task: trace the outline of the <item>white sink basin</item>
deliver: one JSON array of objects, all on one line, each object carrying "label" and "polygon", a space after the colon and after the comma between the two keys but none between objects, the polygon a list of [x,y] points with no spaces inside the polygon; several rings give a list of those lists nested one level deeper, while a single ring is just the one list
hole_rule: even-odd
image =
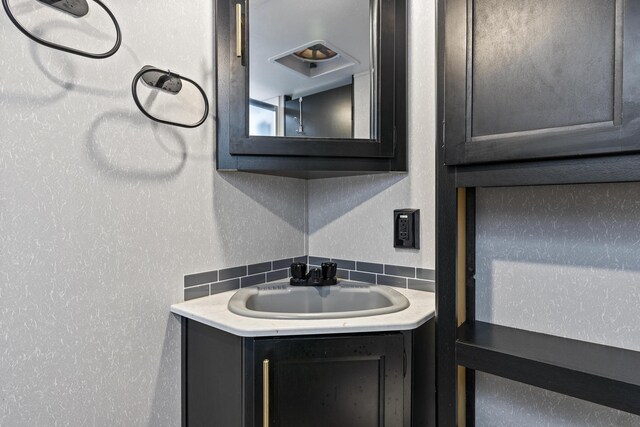
[{"label": "white sink basin", "polygon": [[353,282],[342,282],[337,285],[321,287],[305,286],[292,286],[287,283],[266,284],[255,287],[241,289],[234,294],[228,303],[228,307],[231,312],[245,317],[280,319],[322,319],[345,318],[368,316],[392,313],[406,309],[409,305],[407,298],[390,287],[382,285],[375,285]]}]

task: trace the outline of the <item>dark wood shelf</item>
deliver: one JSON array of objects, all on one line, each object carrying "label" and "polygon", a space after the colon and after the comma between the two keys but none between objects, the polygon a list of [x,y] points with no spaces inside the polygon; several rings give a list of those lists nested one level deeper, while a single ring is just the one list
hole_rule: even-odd
[{"label": "dark wood shelf", "polygon": [[639,415],[640,415],[640,352],[639,352],[533,332],[475,321],[466,323],[458,329],[458,338],[456,342],[456,362],[462,366],[535,386]]},{"label": "dark wood shelf", "polygon": [[631,182],[640,182],[640,154],[622,154],[617,155],[560,159],[552,160],[529,161],[483,164],[455,167],[455,178],[457,187],[493,187],[543,185]]}]

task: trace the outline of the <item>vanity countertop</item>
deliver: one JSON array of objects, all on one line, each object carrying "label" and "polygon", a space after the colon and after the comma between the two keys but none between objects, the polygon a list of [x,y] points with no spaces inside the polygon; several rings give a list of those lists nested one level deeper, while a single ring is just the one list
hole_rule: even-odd
[{"label": "vanity countertop", "polygon": [[247,337],[352,333],[409,330],[417,328],[435,315],[435,293],[399,288],[393,288],[409,300],[410,306],[404,310],[394,313],[372,316],[331,319],[271,319],[244,317],[230,312],[227,307],[229,300],[238,290],[225,292],[172,305],[171,312],[230,333],[239,336]]}]

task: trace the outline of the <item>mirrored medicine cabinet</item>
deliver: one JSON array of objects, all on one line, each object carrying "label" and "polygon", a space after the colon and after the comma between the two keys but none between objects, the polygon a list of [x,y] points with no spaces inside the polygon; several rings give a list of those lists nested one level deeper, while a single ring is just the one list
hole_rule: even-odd
[{"label": "mirrored medicine cabinet", "polygon": [[217,170],[237,170],[307,178],[389,172],[407,171],[406,130],[406,0],[216,0],[217,135]]}]

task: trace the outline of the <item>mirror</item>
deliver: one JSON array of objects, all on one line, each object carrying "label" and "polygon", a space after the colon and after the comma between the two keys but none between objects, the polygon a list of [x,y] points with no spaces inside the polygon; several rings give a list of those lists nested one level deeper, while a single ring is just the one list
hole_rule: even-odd
[{"label": "mirror", "polygon": [[249,62],[248,135],[293,138],[323,138],[376,140],[377,123],[376,62],[377,0],[247,0],[248,14]]},{"label": "mirror", "polygon": [[215,0],[216,118],[216,165],[218,170],[245,171],[301,177],[323,177],[384,172],[405,172],[407,168],[407,0]]}]

